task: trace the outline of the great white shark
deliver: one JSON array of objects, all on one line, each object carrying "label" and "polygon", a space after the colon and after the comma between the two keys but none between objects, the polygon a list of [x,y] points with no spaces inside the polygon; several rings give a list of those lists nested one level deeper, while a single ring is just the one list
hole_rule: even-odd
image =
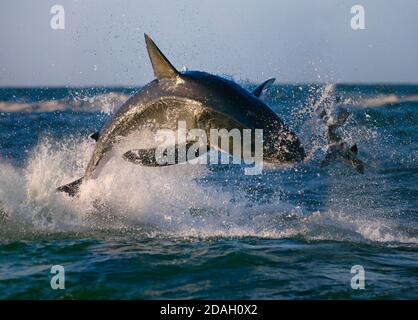
[{"label": "great white shark", "polygon": [[[305,152],[298,138],[280,118],[259,98],[263,91],[275,79],[269,79],[251,92],[230,80],[201,71],[178,71],[163,54],[150,37],[145,34],[146,45],[156,79],[147,84],[125,102],[99,132],[91,136],[97,141],[92,157],[89,162],[83,177],[75,181],[60,187],[56,190],[65,192],[72,196],[76,195],[82,182],[97,177],[99,173],[99,164],[104,164],[106,155],[121,139],[153,123],[153,130],[165,128],[174,130],[177,125],[178,121],[184,121],[189,129],[202,129],[209,134],[210,129],[240,129],[263,129],[263,160],[269,163],[291,163],[301,161],[305,158]],[[139,157],[149,158],[149,152],[142,153],[137,150],[127,150],[123,158],[134,163],[142,163]]]}]

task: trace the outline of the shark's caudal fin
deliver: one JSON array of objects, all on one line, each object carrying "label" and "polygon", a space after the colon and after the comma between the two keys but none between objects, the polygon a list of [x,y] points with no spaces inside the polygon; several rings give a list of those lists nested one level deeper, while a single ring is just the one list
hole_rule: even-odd
[{"label": "shark's caudal fin", "polygon": [[152,64],[155,76],[158,79],[165,79],[176,78],[180,74],[160,50],[153,41],[147,34],[144,34],[148,53]]},{"label": "shark's caudal fin", "polygon": [[272,78],[267,80],[257,87],[253,92],[253,93],[256,97],[260,97],[261,95],[268,86],[272,84],[275,80],[275,78]]},{"label": "shark's caudal fin", "polygon": [[92,139],[96,141],[99,139],[99,132],[96,132],[90,135],[91,140]]},{"label": "shark's caudal fin", "polygon": [[80,186],[83,181],[83,177],[81,178],[76,180],[70,183],[57,188],[56,190],[60,192],[64,192],[71,196],[72,197],[76,196],[78,194]]}]

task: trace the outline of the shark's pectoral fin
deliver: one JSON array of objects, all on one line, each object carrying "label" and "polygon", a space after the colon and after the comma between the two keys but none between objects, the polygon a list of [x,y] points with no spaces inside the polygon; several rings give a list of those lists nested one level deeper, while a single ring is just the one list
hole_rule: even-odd
[{"label": "shark's pectoral fin", "polygon": [[69,196],[73,197],[77,195],[79,191],[79,189],[83,181],[83,177],[81,178],[76,180],[68,184],[58,187],[56,190],[60,192],[64,192],[68,194]]},{"label": "shark's pectoral fin", "polygon": [[99,139],[99,132],[96,132],[90,135],[91,140],[92,139],[96,141]]},{"label": "shark's pectoral fin", "polygon": [[153,68],[156,79],[166,79],[175,78],[181,74],[177,70],[164,55],[149,36],[146,34],[144,34],[147,49]]},{"label": "shark's pectoral fin", "polygon": [[257,87],[253,92],[253,93],[256,97],[260,97],[264,90],[275,81],[275,78],[272,78],[267,80]]},{"label": "shark's pectoral fin", "polygon": [[122,157],[123,157],[123,159],[132,163],[144,166],[154,167],[163,166],[162,164],[158,163],[157,158],[156,160],[155,153],[156,149],[133,149],[135,150],[130,150],[124,153]]},{"label": "shark's pectoral fin", "polygon": [[[206,148],[202,154],[201,149],[196,147],[196,142],[190,142],[184,145],[175,145],[166,147],[162,152],[156,148],[142,149],[136,149],[127,151],[122,155],[123,159],[132,163],[144,166],[153,167],[158,167],[175,165],[183,163],[187,161],[192,160],[202,155],[207,152],[208,148]],[[181,150],[186,152],[185,156],[180,156]],[[172,152],[169,155],[169,149]]]}]

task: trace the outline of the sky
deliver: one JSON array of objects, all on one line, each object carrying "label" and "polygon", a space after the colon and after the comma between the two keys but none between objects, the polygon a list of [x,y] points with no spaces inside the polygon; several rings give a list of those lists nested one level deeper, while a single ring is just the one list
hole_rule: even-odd
[{"label": "sky", "polygon": [[[418,83],[418,0],[410,0],[217,0],[23,0],[0,0],[0,86],[75,86],[139,86],[153,80],[153,72],[146,52],[143,34],[148,33],[177,69],[199,70],[232,77],[237,80],[260,82],[270,77],[276,77],[278,82],[289,83],[332,82],[337,83]],[[358,4],[363,5],[365,12],[365,30],[353,30],[351,26],[351,7]],[[54,30],[49,23],[54,15],[50,12],[52,5],[63,5],[65,16],[65,29]]]}]

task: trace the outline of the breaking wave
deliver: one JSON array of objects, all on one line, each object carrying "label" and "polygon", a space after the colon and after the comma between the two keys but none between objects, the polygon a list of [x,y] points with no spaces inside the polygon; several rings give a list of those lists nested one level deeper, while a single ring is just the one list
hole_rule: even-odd
[{"label": "breaking wave", "polygon": [[98,112],[111,113],[118,108],[129,98],[128,94],[116,92],[110,92],[94,95],[83,95],[79,94],[59,99],[46,99],[31,101],[0,101],[0,112],[52,112],[61,111],[84,112]]},{"label": "breaking wave", "polygon": [[367,108],[375,107],[379,107],[390,106],[399,104],[404,103],[409,103],[413,102],[414,103],[418,102],[418,95],[399,96],[399,95],[394,94],[390,94],[386,95],[382,94],[374,97],[370,97],[359,100],[356,104],[359,106]]},{"label": "breaking wave", "polygon": [[[56,142],[44,138],[33,151],[24,167],[18,168],[4,162],[0,163],[0,213],[1,220],[0,237],[8,239],[38,236],[44,234],[87,234],[92,232],[109,233],[143,233],[150,236],[191,237],[230,237],[303,238],[307,240],[326,240],[418,244],[418,234],[416,230],[404,233],[395,223],[369,212],[354,212],[349,206],[335,207],[338,195],[333,195],[333,199],[324,210],[312,212],[283,198],[283,191],[286,187],[286,179],[280,176],[278,172],[299,170],[295,168],[268,168],[261,179],[247,180],[239,168],[230,168],[219,173],[207,167],[188,164],[164,168],[148,168],[132,165],[117,157],[111,158],[97,179],[83,183],[79,198],[71,198],[64,194],[56,192],[55,187],[81,177],[95,145],[87,139]],[[267,201],[251,200],[251,193],[256,192],[257,188],[271,191]]]}]

